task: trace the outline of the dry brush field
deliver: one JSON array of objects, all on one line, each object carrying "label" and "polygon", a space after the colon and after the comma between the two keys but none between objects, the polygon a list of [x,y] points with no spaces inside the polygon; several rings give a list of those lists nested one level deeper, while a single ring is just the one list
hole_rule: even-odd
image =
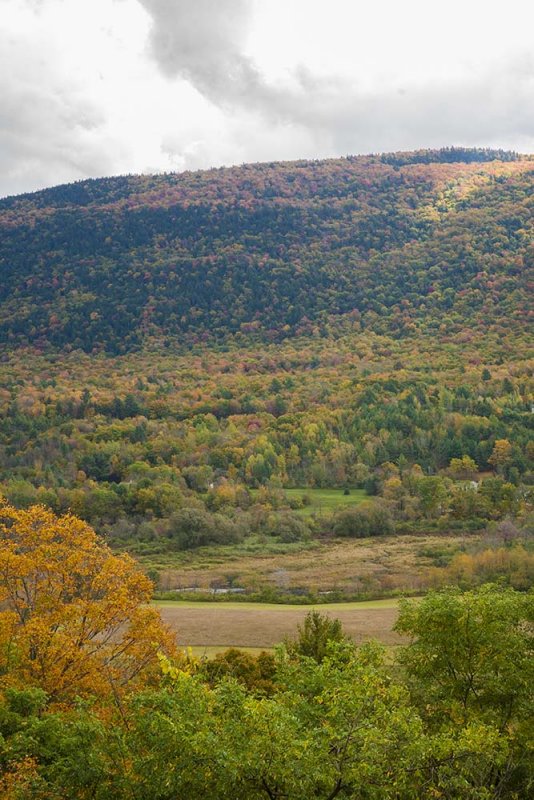
[{"label": "dry brush field", "polygon": [[156,567],[160,574],[160,589],[165,590],[196,588],[207,590],[214,586],[236,586],[255,591],[268,586],[283,591],[299,590],[317,592],[340,591],[344,593],[401,591],[412,594],[429,587],[426,579],[427,571],[437,563],[436,559],[447,558],[478,538],[472,535],[421,535],[379,537],[346,541],[312,542],[309,546],[277,552],[268,551],[248,552],[242,548],[217,548],[166,555],[159,563],[152,557],[149,563],[140,558],[144,566]]}]

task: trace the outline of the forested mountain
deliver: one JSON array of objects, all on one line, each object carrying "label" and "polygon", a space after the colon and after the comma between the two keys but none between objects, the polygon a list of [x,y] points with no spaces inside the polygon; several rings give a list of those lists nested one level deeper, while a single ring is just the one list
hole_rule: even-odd
[{"label": "forested mountain", "polygon": [[89,180],[0,201],[0,342],[6,345],[54,346],[121,353],[154,336],[187,343],[214,338],[278,340],[291,335],[310,335],[339,316],[356,328],[396,337],[435,329],[454,333],[468,327],[523,326],[528,311],[526,275],[533,259],[534,160],[503,151],[451,149],[348,158],[334,160],[260,164],[190,173]]},{"label": "forested mountain", "polygon": [[[511,800],[532,796],[532,636],[534,565],[532,364],[529,348],[527,276],[533,260],[534,159],[502,151],[449,149],[322,161],[253,165],[195,173],[91,180],[0,201],[0,797],[9,800],[132,800],[307,798]],[[312,610],[274,655],[229,649],[207,660],[210,626],[215,646],[265,644],[237,637],[260,626],[255,602],[314,605],[381,598],[361,636],[394,635],[395,649],[352,642],[339,620]],[[195,615],[210,600],[246,600],[208,608],[209,626],[194,618],[200,641],[191,640],[176,600],[193,601]],[[395,631],[373,626],[396,608],[396,596],[429,593],[415,602],[401,601]],[[177,642],[150,602],[155,591],[176,620]],[[234,613],[229,635],[218,612]],[[202,645],[202,657],[180,647]],[[274,626],[287,613],[271,609]]]},{"label": "forested mountain", "polygon": [[[466,532],[523,543],[532,530],[531,499],[534,482],[528,316],[527,274],[533,260],[534,160],[498,151],[449,149],[323,161],[255,165],[178,175],[113,178],[87,181],[1,201],[0,368],[0,493],[20,509],[39,502],[60,514],[70,510],[94,526],[114,545],[156,560],[204,546],[307,547],[311,540],[382,535]],[[469,568],[488,578],[502,577],[518,589],[532,585],[533,556],[499,554],[501,567],[474,552]],[[365,582],[357,568],[344,585],[336,576],[325,588],[350,595],[420,588],[436,576],[406,578],[379,573]],[[176,586],[172,572],[156,561],[162,585]],[[309,582],[285,588],[315,591],[319,585]],[[254,578],[247,589],[270,587]]]}]

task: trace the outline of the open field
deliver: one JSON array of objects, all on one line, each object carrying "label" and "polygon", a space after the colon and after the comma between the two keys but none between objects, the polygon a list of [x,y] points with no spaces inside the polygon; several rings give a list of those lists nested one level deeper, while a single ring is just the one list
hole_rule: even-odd
[{"label": "open field", "polygon": [[[226,646],[195,646],[193,647],[188,647],[187,651],[192,653],[193,656],[200,659],[212,659],[218,654],[226,652],[229,648]],[[240,647],[239,649],[252,656],[257,656],[264,651],[272,652],[274,648],[262,647]]]},{"label": "open field", "polygon": [[[166,623],[176,631],[179,645],[193,647],[198,654],[205,647],[208,655],[213,655],[218,649],[232,646],[250,648],[271,648],[288,636],[294,636],[298,625],[312,607],[308,606],[242,603],[215,603],[163,602],[157,604]],[[340,603],[320,608],[321,612],[340,619],[345,630],[357,643],[371,639],[376,639],[387,645],[397,645],[402,639],[391,630],[397,617],[397,600],[386,600],[366,603]]]},{"label": "open field", "polygon": [[415,593],[428,587],[425,576],[429,568],[444,563],[455,553],[478,540],[474,535],[421,534],[345,540],[315,541],[293,545],[278,545],[273,551],[269,542],[250,551],[243,546],[202,548],[194,551],[170,553],[147,557],[136,555],[145,567],[158,570],[160,578],[160,589],[165,590],[196,588],[208,591],[213,587],[235,586],[256,592],[268,586],[280,591],[342,592],[347,594],[400,591]]},{"label": "open field", "polygon": [[366,610],[371,609],[389,609],[398,607],[398,600],[394,598],[371,600],[352,602],[340,602],[330,603],[324,606],[320,604],[318,606],[305,604],[285,604],[264,602],[230,601],[224,601],[224,603],[216,603],[204,600],[195,601],[183,600],[156,600],[152,603],[161,610],[169,608],[174,609],[182,608],[189,609],[219,606],[233,610],[246,610],[253,611],[259,608],[267,610],[278,610],[283,609],[297,611],[304,609],[306,613],[312,608],[316,608],[322,612],[350,611],[356,609]]},{"label": "open field", "polygon": [[305,496],[310,502],[306,504],[303,508],[297,509],[297,513],[306,516],[317,514],[321,515],[333,512],[341,507],[348,507],[357,505],[368,497],[366,493],[363,489],[351,489],[350,494],[346,495],[343,493],[343,489],[321,489],[293,488],[283,490],[289,499],[300,499]]}]

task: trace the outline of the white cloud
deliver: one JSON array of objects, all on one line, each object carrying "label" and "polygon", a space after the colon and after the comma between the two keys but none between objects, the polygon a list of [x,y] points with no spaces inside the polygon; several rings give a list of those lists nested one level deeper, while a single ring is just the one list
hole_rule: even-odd
[{"label": "white cloud", "polygon": [[0,0],[0,169],[3,176],[0,193],[7,194],[85,177],[119,173],[207,167],[247,161],[329,156],[357,152],[452,145],[491,145],[534,151],[534,10],[523,0],[511,0],[497,17],[484,2],[451,0],[446,4],[410,0],[400,3],[375,0],[374,4],[337,0],[193,0]]}]

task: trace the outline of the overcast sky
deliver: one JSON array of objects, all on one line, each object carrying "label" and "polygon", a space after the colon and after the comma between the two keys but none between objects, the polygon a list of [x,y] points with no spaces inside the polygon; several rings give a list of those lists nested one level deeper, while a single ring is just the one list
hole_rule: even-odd
[{"label": "overcast sky", "polygon": [[528,0],[511,0],[495,6],[484,0],[233,0],[0,0],[0,195],[15,194],[82,178],[125,173],[193,169],[255,161],[308,158],[450,145],[494,146],[534,153],[534,4]]}]

